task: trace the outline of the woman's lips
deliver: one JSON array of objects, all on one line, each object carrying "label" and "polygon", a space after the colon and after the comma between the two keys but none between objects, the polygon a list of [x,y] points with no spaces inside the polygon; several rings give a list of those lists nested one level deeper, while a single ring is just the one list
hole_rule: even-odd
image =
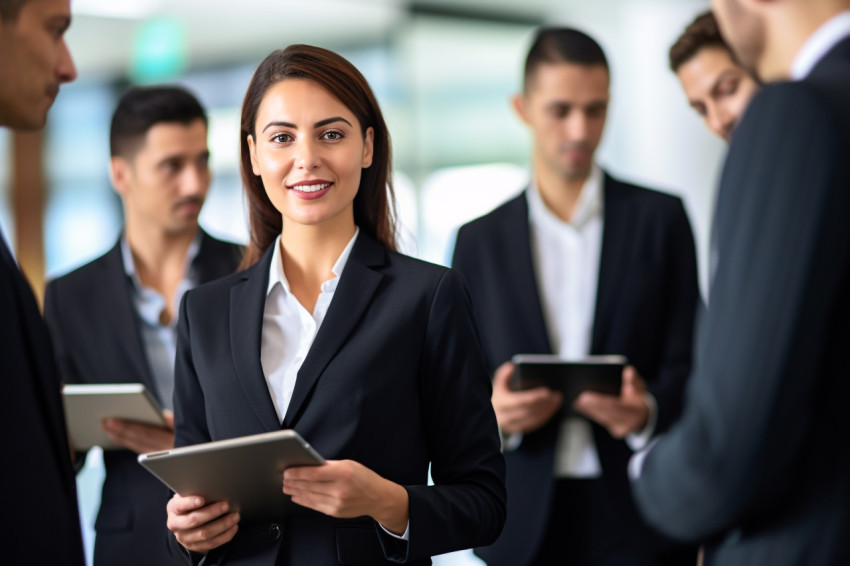
[{"label": "woman's lips", "polygon": [[333,183],[329,182],[316,182],[314,183],[299,183],[288,187],[300,198],[310,200],[319,198],[328,192]]}]

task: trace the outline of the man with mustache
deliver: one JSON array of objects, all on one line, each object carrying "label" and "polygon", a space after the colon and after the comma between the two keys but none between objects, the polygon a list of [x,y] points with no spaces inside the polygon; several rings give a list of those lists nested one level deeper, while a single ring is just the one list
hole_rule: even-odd
[{"label": "man with mustache", "polygon": [[651,448],[633,459],[634,494],[648,521],[674,538],[706,542],[706,564],[732,565],[850,565],[850,452],[845,448],[850,431],[846,408],[850,392],[846,357],[850,340],[850,57],[850,0],[713,0],[713,8],[722,32],[743,65],[767,84],[754,98],[732,140],[720,182],[714,220],[709,308],[700,326],[697,359],[681,421]]},{"label": "man with mustache", "polygon": [[[492,401],[503,436],[507,468],[508,516],[503,533],[494,545],[476,551],[491,566],[694,564],[695,548],[670,545],[641,524],[629,493],[626,466],[629,456],[678,417],[684,383],[691,364],[691,336],[698,294],[694,241],[681,199],[616,180],[595,164],[594,155],[601,138],[609,101],[609,68],[603,51],[593,39],[574,29],[544,28],[537,33],[526,60],[523,92],[512,100],[517,114],[529,127],[534,138],[532,182],[525,192],[460,229],[452,263],[466,278],[486,361],[494,375]],[[629,359],[619,397],[585,392],[573,402],[546,388],[512,392],[508,384],[514,367],[508,362],[514,354],[549,353],[576,360],[590,354],[619,354]],[[558,412],[566,401],[576,413]]]},{"label": "man with mustache", "polygon": [[676,74],[690,105],[703,119],[707,128],[726,141],[730,141],[733,131],[741,119],[751,98],[759,90],[759,84],[737,61],[720,33],[715,17],[710,10],[701,14],[691,22],[669,50],[669,62],[671,70]]},{"label": "man with mustache", "polygon": [[[0,425],[3,435],[3,464],[0,468],[0,505],[5,511],[0,538],[0,560],[5,564],[59,564],[83,566],[84,558],[75,484],[60,393],[60,387],[48,333],[32,290],[7,245],[5,235],[0,233]],[[69,0],[0,0],[0,127],[30,132],[42,128],[60,85],[76,79],[76,70],[64,38],[71,21]]]},{"label": "man with mustache", "polygon": [[[179,87],[132,88],[122,96],[112,117],[110,136],[110,177],[123,202],[125,226],[117,244],[103,256],[48,284],[45,297],[45,316],[54,341],[62,379],[65,383],[143,383],[166,410],[172,406],[177,311],[182,294],[191,287],[234,272],[241,257],[240,247],[214,239],[199,228],[198,220],[211,180],[205,111],[193,95]],[[138,453],[171,449],[174,441],[172,416],[163,428],[109,418],[102,426],[111,439],[128,449],[104,451],[106,474],[97,521],[94,560],[95,566],[168,564],[172,561],[166,547],[166,507],[169,491],[135,461]]]}]

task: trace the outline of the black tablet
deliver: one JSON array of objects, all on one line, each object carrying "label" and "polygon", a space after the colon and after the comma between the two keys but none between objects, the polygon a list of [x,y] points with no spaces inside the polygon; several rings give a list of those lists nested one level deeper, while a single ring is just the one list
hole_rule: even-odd
[{"label": "black tablet", "polygon": [[274,518],[300,508],[291,502],[290,497],[282,492],[282,472],[292,466],[321,465],[325,460],[293,429],[272,432],[188,446],[161,452],[143,454],[138,457],[138,462],[171,489],[182,496],[201,495],[206,502],[229,501],[233,510],[239,510],[242,520],[256,520]]},{"label": "black tablet", "polygon": [[616,396],[620,394],[623,370],[627,362],[624,356],[591,356],[577,360],[567,360],[551,355],[515,355],[512,360],[516,367],[510,381],[510,387],[514,390],[524,390],[544,386],[562,393],[564,397],[564,406],[568,407],[582,391],[593,391]]}]

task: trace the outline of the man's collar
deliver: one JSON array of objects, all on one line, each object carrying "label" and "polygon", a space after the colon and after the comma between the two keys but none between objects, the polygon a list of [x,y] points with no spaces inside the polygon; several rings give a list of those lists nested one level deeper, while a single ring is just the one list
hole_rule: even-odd
[{"label": "man's collar", "polygon": [[[137,288],[141,289],[143,286],[138,276],[133,257],[132,251],[127,240],[126,233],[122,233],[120,240],[120,248],[123,266],[126,274],[132,279]],[[190,269],[200,250],[202,238],[202,231],[199,227],[187,251],[185,259],[184,277],[188,277],[190,273]]]},{"label": "man's collar", "polygon": [[794,81],[806,78],[822,58],[838,43],[850,35],[850,10],[840,13],[821,25],[806,41],[797,53],[791,65],[791,77]]},{"label": "man's collar", "polygon": [[[601,215],[604,207],[603,200],[603,183],[604,177],[600,167],[595,162],[588,177],[583,186],[568,224],[576,228],[580,228],[597,216]],[[526,195],[528,195],[529,215],[533,224],[553,224],[562,225],[566,223],[552,212],[545,204],[540,193],[536,180],[533,177]]]}]

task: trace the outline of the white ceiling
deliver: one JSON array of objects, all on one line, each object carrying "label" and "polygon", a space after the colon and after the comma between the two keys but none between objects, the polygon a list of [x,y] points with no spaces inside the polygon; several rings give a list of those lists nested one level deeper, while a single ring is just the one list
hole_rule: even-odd
[{"label": "white ceiling", "polygon": [[[154,19],[165,18],[179,22],[186,32],[188,55],[192,66],[207,66],[214,63],[258,60],[273,49],[295,42],[303,42],[342,47],[384,40],[405,31],[404,24],[412,14],[445,13],[507,22],[513,19],[526,23],[564,19],[564,14],[601,10],[615,19],[617,11],[633,0],[151,0],[70,0],[75,21],[68,33],[68,42],[82,76],[125,74],[129,66],[135,37],[144,25]],[[679,0],[653,0],[675,4]]]}]

